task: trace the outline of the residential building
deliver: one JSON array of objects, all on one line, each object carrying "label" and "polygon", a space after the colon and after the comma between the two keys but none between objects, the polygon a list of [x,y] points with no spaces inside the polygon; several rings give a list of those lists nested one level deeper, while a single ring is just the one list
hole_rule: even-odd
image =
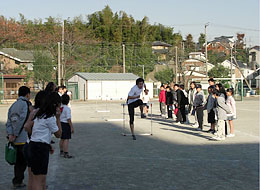
[{"label": "residential building", "polygon": [[252,69],[256,71],[259,67],[260,61],[260,46],[255,46],[249,49],[249,65],[251,68]]},{"label": "residential building", "polygon": [[158,41],[154,41],[152,44],[152,49],[153,53],[157,54],[158,60],[158,62],[163,61],[165,61],[167,57],[167,55],[169,52],[169,48],[173,46],[164,42]]},{"label": "residential building", "polygon": [[0,50],[0,71],[5,73],[9,73],[11,72],[20,65],[22,65],[26,66],[27,70],[32,71],[33,69],[33,59],[34,61],[33,51],[25,50],[18,50],[14,48],[4,48]]},{"label": "residential building", "polygon": [[231,50],[231,47],[232,49],[235,43],[235,38],[232,36],[221,36],[219,37],[214,37],[216,38],[212,41],[208,43],[207,48],[208,51],[212,51],[214,53],[220,53],[224,52],[227,55],[229,55]]}]

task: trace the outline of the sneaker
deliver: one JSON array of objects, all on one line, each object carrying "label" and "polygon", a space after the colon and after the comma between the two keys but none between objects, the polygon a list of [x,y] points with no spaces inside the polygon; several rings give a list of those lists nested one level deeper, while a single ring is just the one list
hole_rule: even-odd
[{"label": "sneaker", "polygon": [[143,114],[141,114],[141,118],[145,118],[147,117]]},{"label": "sneaker", "polygon": [[177,122],[177,120],[175,124],[180,125],[181,123],[182,122]]},{"label": "sneaker", "polygon": [[192,127],[197,128],[200,126],[196,124],[195,124],[193,125],[192,126]]},{"label": "sneaker", "polygon": [[66,155],[64,152],[64,158],[73,158],[73,156],[72,156],[67,153]]},{"label": "sneaker", "polygon": [[229,137],[235,137],[235,134],[229,134],[225,136],[227,137],[231,138]]},{"label": "sneaker", "polygon": [[63,157],[64,156],[64,152],[62,151],[60,151],[60,156]]},{"label": "sneaker", "polygon": [[212,129],[210,129],[206,132],[210,133],[214,133],[216,131]]},{"label": "sneaker", "polygon": [[18,189],[26,187],[26,184],[22,183],[20,184],[14,184],[13,187],[14,189]]},{"label": "sneaker", "polygon": [[221,141],[225,140],[225,137],[214,136],[214,138],[213,136],[211,140]]},{"label": "sneaker", "polygon": [[136,139],[135,135],[132,135],[134,141],[135,139],[136,141]]}]

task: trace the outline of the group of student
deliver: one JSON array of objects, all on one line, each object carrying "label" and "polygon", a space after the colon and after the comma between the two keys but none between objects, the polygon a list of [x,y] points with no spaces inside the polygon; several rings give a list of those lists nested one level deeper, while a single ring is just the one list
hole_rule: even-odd
[{"label": "group of student", "polygon": [[23,182],[24,178],[24,172],[28,166],[28,190],[41,190],[46,189],[46,177],[48,170],[49,154],[53,154],[54,150],[51,144],[52,135],[60,139],[59,145],[60,149],[60,155],[64,158],[72,158],[68,151],[69,141],[74,130],[71,120],[71,110],[69,106],[70,97],[67,93],[66,87],[60,87],[56,88],[56,86],[52,81],[46,86],[45,90],[39,91],[36,95],[34,101],[34,106],[30,101],[30,95],[31,93],[29,88],[25,86],[19,87],[18,94],[19,98],[17,100],[9,109],[6,127],[8,141],[13,144],[17,151],[16,160],[14,167],[14,177],[12,181],[14,189],[26,186]]},{"label": "group of student", "polygon": [[[190,124],[189,118],[189,114],[195,117],[195,122],[192,126],[197,128],[197,130],[201,131],[203,130],[203,126],[204,110],[207,110],[208,116],[208,122],[211,126],[209,131],[207,131],[216,135],[211,139],[218,140],[225,140],[225,137],[235,137],[233,120],[236,119],[236,104],[233,95],[233,89],[229,88],[225,90],[224,86],[221,83],[215,84],[215,79],[211,78],[208,81],[209,85],[208,90],[208,97],[206,98],[202,89],[202,85],[191,81],[189,90],[187,92],[184,88],[184,85],[172,84],[171,86],[167,85],[161,85],[160,90],[159,100],[161,116],[167,119],[172,118],[176,118],[176,122],[179,124]],[[230,134],[227,133],[227,120],[230,127]],[[168,114],[166,116],[166,109]]]}]

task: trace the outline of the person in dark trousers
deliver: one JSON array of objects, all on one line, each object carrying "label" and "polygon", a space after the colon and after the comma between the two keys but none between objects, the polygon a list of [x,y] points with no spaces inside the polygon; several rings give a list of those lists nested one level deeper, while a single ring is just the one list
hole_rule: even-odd
[{"label": "person in dark trousers", "polygon": [[178,109],[177,115],[177,119],[176,122],[179,123],[179,122],[182,123],[186,122],[185,104],[185,96],[182,90],[179,89],[179,85],[177,84],[175,84],[174,87],[174,89],[176,93],[177,98],[177,102],[176,106]]},{"label": "person in dark trousers", "polygon": [[201,84],[197,84],[196,87],[196,91],[197,91],[195,95],[194,103],[195,111],[196,109],[196,114],[199,126],[197,129],[198,130],[202,131],[203,127],[203,118],[204,114],[203,113],[204,109],[204,105],[205,99],[204,92],[203,92]]},{"label": "person in dark trousers", "polygon": [[146,86],[144,82],[144,79],[140,78],[139,77],[136,81],[136,85],[133,86],[130,91],[129,91],[127,100],[129,116],[130,120],[130,128],[133,140],[136,140],[136,137],[134,131],[134,120],[135,108],[140,107],[141,114],[141,118],[145,118],[146,117],[143,113],[143,102],[140,98],[140,96],[144,88],[146,91]]},{"label": "person in dark trousers", "polygon": [[214,134],[215,132],[215,127],[216,119],[215,121],[216,112],[215,114],[216,104],[216,100],[213,96],[212,93],[215,88],[215,85],[214,87],[213,85],[208,87],[208,94],[209,94],[206,102],[205,109],[207,110],[208,116],[208,123],[212,124],[211,125],[211,126],[210,130],[207,131]]},{"label": "person in dark trousers", "polygon": [[172,110],[174,109],[172,109],[173,101],[173,95],[171,91],[170,86],[167,86],[166,89],[166,102],[167,108],[168,118],[173,118],[172,114]]},{"label": "person in dark trousers", "polygon": [[8,119],[6,125],[6,129],[8,137],[8,141],[14,144],[17,149],[16,162],[14,166],[14,177],[12,181],[14,188],[20,188],[26,186],[23,182],[24,178],[24,173],[27,167],[27,163],[23,153],[23,149],[26,143],[27,139],[27,133],[24,129],[24,125],[29,115],[30,105],[29,101],[30,99],[30,89],[25,86],[21,86],[18,91],[18,95],[19,97],[15,103],[13,103],[8,112]]}]

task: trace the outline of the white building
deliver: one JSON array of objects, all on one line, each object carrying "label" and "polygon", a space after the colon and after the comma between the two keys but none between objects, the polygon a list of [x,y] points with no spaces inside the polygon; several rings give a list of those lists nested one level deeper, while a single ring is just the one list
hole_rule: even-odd
[{"label": "white building", "polygon": [[[129,92],[131,88],[135,85],[138,76],[131,73],[77,73],[68,80],[68,87],[75,86],[74,90],[68,89],[79,96],[73,99],[85,100],[126,100]],[[147,89],[149,89],[149,94],[152,99],[153,95],[153,83],[146,83]]]}]

